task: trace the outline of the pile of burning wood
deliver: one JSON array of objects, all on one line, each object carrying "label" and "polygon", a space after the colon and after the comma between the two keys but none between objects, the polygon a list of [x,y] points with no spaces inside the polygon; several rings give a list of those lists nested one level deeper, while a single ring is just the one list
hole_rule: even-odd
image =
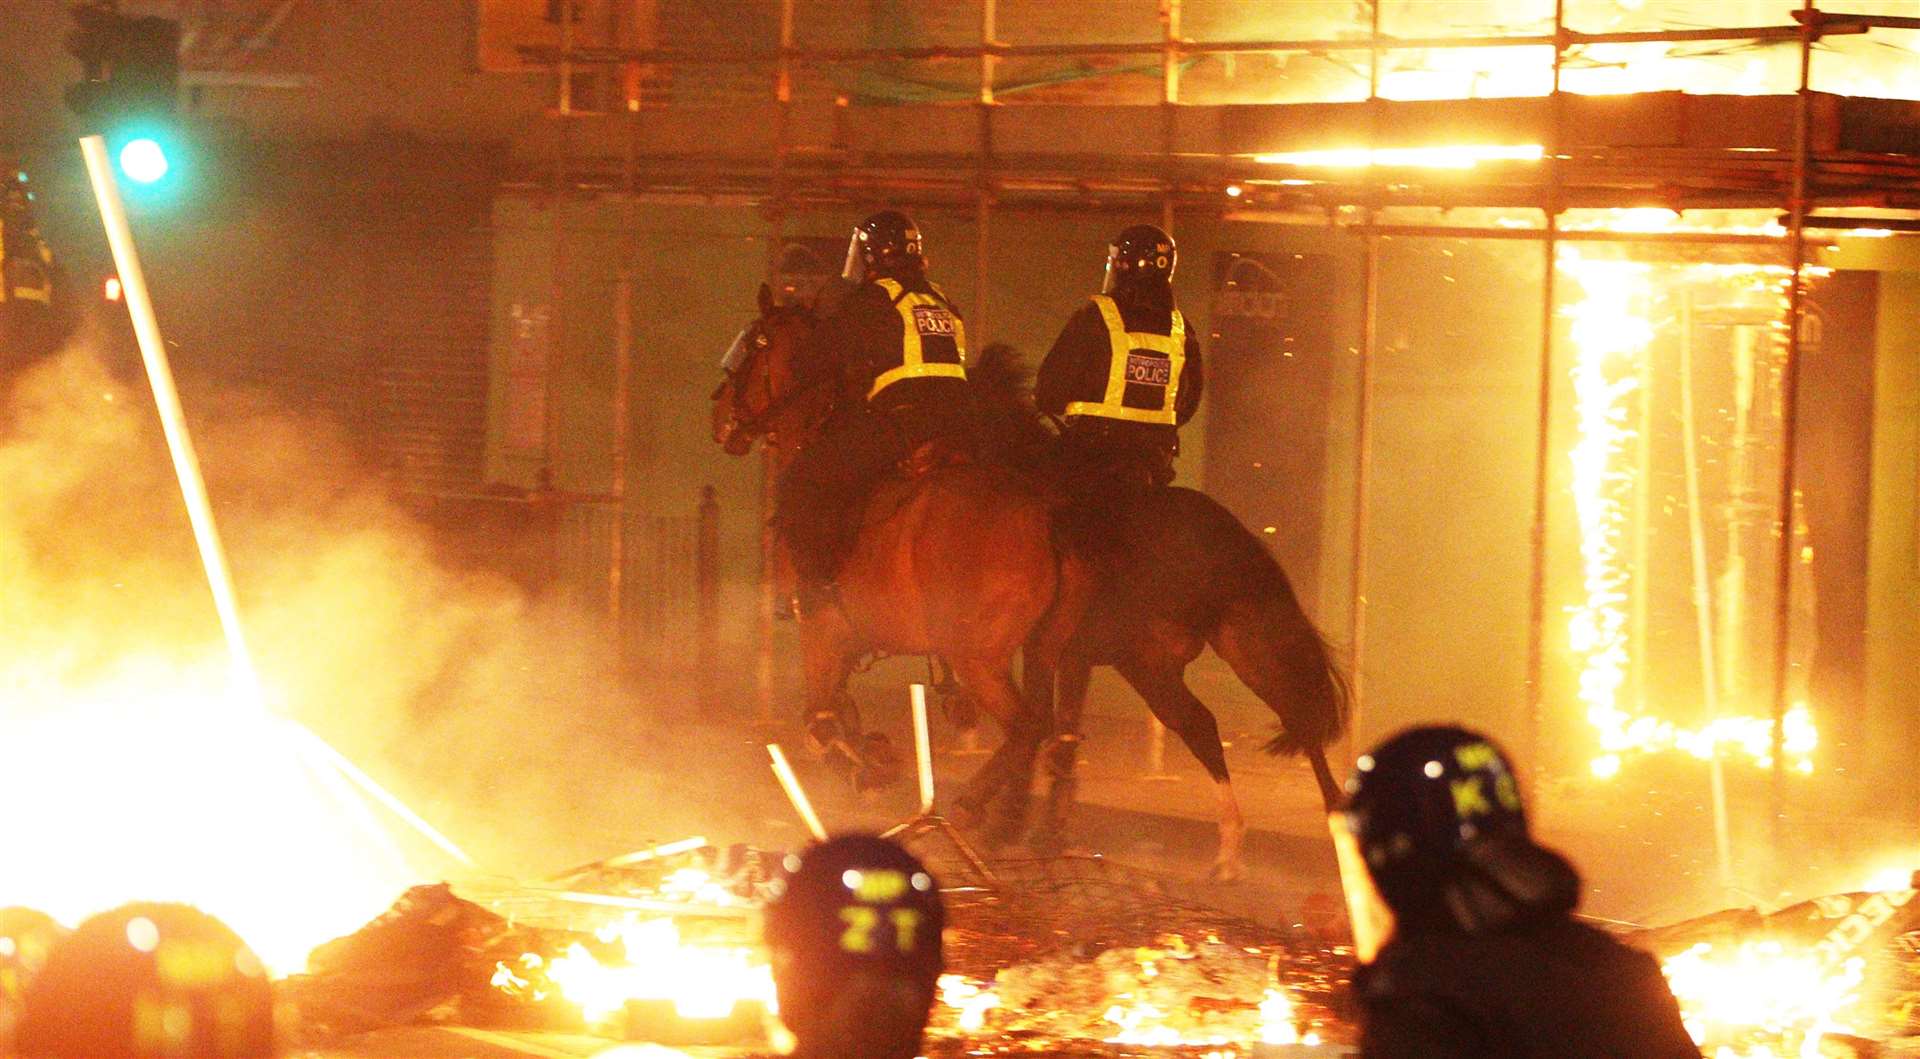
[{"label": "pile of burning wood", "polygon": [[[763,1044],[778,1033],[770,972],[758,941],[758,910],[779,858],[743,848],[719,849],[691,841],[588,866],[546,885],[414,889],[366,929],[316,950],[307,973],[284,983],[310,1042],[418,1021],[507,1029],[575,1031],[668,1044]],[[950,890],[949,966],[931,1028],[930,1054],[973,1052],[999,1044],[1024,1052],[1041,1043],[1060,1054],[1136,1054],[1141,1047],[1304,1046],[1345,1039],[1343,1024],[1330,1007],[1339,987],[1344,951],[1172,899],[1151,878],[1092,857],[1001,863],[997,886],[961,885]],[[949,882],[966,880],[965,867],[956,865]]]},{"label": "pile of burning wood", "polygon": [[[309,973],[285,983],[312,1040],[423,1020],[486,1028],[562,1030],[670,1044],[764,1046],[779,1033],[771,977],[758,938],[758,910],[777,871],[778,856],[692,840],[583,868],[547,885],[415,889],[366,929],[316,950]],[[996,864],[997,884],[950,888],[949,962],[927,1047],[930,1056],[1027,1052],[1093,1056],[1168,1050],[1218,1056],[1345,1054],[1353,1035],[1342,1009],[1351,951],[1326,931],[1277,930],[1178,899],[1157,878],[1097,858],[1069,857]],[[1883,1054],[1879,1042],[1920,1033],[1920,903],[1908,888],[1830,896],[1774,912],[1729,911],[1639,934],[1631,940],[1660,955],[1694,1035],[1714,1059]],[[974,883],[960,867],[948,882]]]}]

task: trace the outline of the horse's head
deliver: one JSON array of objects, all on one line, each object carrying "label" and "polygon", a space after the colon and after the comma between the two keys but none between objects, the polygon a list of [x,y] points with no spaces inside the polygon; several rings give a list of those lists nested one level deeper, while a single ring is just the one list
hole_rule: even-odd
[{"label": "horse's head", "polygon": [[828,386],[800,383],[794,364],[816,322],[810,307],[776,304],[768,287],[763,283],[759,293],[760,316],[741,331],[721,364],[726,376],[712,396],[713,437],[730,455],[745,455],[757,438],[766,437],[771,445],[798,444],[832,395]]}]

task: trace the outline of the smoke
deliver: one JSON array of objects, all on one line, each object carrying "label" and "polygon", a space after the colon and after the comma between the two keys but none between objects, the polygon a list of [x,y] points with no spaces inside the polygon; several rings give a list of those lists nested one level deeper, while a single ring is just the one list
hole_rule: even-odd
[{"label": "smoke", "polygon": [[[463,569],[443,560],[432,535],[388,495],[336,426],[245,393],[188,386],[184,399],[236,582],[243,618],[272,707],[312,729],[392,789],[493,871],[527,877],[706,826],[724,831],[765,817],[677,761],[704,738],[665,725],[662,719],[691,689],[662,685],[639,697],[619,678],[600,619],[560,599],[536,598],[500,574]],[[0,748],[10,725],[131,684],[163,703],[223,672],[225,648],[150,397],[141,380],[116,378],[95,341],[84,341],[12,380],[0,403]],[[451,867],[390,817],[381,817],[417,873],[427,877]]]}]

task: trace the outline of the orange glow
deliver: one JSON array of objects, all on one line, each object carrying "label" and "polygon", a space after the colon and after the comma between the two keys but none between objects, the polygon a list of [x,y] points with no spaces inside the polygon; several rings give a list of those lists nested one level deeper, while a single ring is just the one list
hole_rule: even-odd
[{"label": "orange glow", "polygon": [[1259,163],[1318,168],[1363,168],[1372,166],[1444,169],[1469,169],[1484,162],[1513,161],[1539,161],[1544,155],[1543,146],[1536,144],[1524,145],[1458,145],[1433,147],[1355,148],[1261,154],[1255,157]]},{"label": "orange glow", "polygon": [[306,731],[235,698],[228,689],[224,655],[192,668],[157,656],[123,661],[113,672],[83,687],[56,682],[31,664],[0,669],[9,704],[0,729],[8,763],[0,772],[0,803],[9,804],[7,857],[0,871],[0,904],[41,908],[67,923],[135,899],[190,902],[228,922],[278,974],[299,971],[313,946],[361,927],[418,878],[379,820],[332,768],[313,759]]},{"label": "orange glow", "polygon": [[[515,964],[501,963],[496,968],[492,985],[510,994],[540,1000],[555,994],[577,1007],[590,1024],[604,1022],[624,1010],[629,1001],[669,1001],[678,1017],[697,1019],[725,1018],[743,1004],[756,1004],[769,1013],[777,1010],[770,965],[761,945],[742,942],[688,939],[673,918],[630,916],[594,931],[601,947],[598,951],[576,942],[561,955],[548,960],[536,953],[524,953]],[[663,898],[684,898],[715,906],[744,905],[705,871],[688,867],[672,874],[658,891]]]},{"label": "orange glow", "polygon": [[1856,955],[1835,962],[1810,949],[1768,940],[1719,945],[1700,943],[1664,961],[1663,970],[1682,1011],[1689,1034],[1716,1059],[1820,1059],[1820,1036],[1830,1032],[1850,1032],[1849,1017],[1859,1000],[1866,962]]}]

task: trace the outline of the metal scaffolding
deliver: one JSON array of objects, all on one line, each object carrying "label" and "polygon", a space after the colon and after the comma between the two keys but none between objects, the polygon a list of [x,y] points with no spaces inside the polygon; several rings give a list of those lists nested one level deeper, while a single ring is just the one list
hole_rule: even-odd
[{"label": "metal scaffolding", "polygon": [[[707,50],[581,46],[563,21],[561,47],[522,47],[523,58],[558,72],[552,191],[614,190],[600,158],[578,156],[571,80],[576,69],[617,65],[769,67],[774,120],[773,150],[764,159],[678,149],[650,151],[641,142],[641,100],[630,94],[617,190],[630,200],[753,203],[769,217],[769,254],[778,252],[790,210],[887,194],[899,200],[972,208],[977,226],[975,313],[986,318],[990,228],[995,208],[1009,203],[1061,210],[1158,205],[1170,231],[1178,210],[1205,210],[1229,219],[1334,226],[1359,238],[1363,273],[1356,385],[1350,636],[1356,723],[1366,716],[1367,580],[1380,239],[1391,236],[1539,241],[1543,254],[1526,677],[1520,692],[1528,762],[1551,764],[1543,742],[1548,529],[1555,422],[1557,253],[1562,243],[1596,241],[1747,246],[1783,251],[1792,272],[1787,301],[1781,485],[1778,499],[1770,805],[1776,841],[1784,806],[1783,720],[1787,709],[1798,393],[1808,229],[1869,226],[1920,231],[1920,220],[1814,216],[1819,207],[1860,206],[1920,212],[1920,154],[1850,148],[1840,130],[1876,116],[1847,118],[1850,101],[1812,90],[1812,54],[1822,38],[1920,26],[1920,19],[1824,12],[1804,0],[1792,25],[1588,34],[1566,26],[1565,0],[1556,0],[1548,34],[1407,38],[1383,34],[1377,2],[1364,37],[1194,42],[1181,38],[1181,0],[1156,0],[1162,33],[1151,42],[1009,44],[996,39],[997,0],[980,0],[978,42],[895,48],[817,48],[796,45],[794,0],[780,0],[779,47]],[[1259,137],[1260,110],[1294,118],[1286,125],[1357,129],[1370,149],[1431,119],[1437,105],[1382,98],[1383,61],[1411,49],[1553,47],[1551,88],[1545,97],[1445,101],[1449,111],[1478,110],[1496,126],[1538,129],[1543,150],[1539,163],[1486,166],[1465,180],[1369,166],[1354,177],[1262,163],[1245,141]],[[1600,113],[1589,100],[1562,90],[1568,53],[1592,44],[1793,41],[1799,48],[1799,83],[1793,97],[1683,97],[1673,106],[1764,119],[1790,98],[1792,137],[1768,149],[1596,140],[1589,129]],[[872,151],[795,154],[795,73],[798,68],[933,59],[978,61],[973,149],[961,155]],[[1004,134],[1052,119],[1051,107],[1006,107],[996,96],[996,65],[1012,58],[1157,56],[1163,73],[1157,111],[1158,151],[1119,157],[1008,150]],[[1368,96],[1360,103],[1248,105],[1217,117],[1216,151],[1196,150],[1188,115],[1227,108],[1195,107],[1181,100],[1182,63],[1194,57],[1284,53],[1365,54]],[[1781,234],[1692,231],[1653,233],[1567,230],[1560,218],[1569,209],[1648,205],[1687,208],[1782,208]],[[1541,214],[1538,228],[1383,223],[1383,211],[1395,206],[1532,208]],[[773,717],[773,542],[763,534],[758,717]],[[832,113],[836,147],[846,132],[845,99]],[[556,284],[564,242],[555,230]],[[1920,146],[1920,131],[1901,125],[1899,132]],[[770,463],[761,502],[771,503]],[[1219,146],[1237,128],[1242,142]]]}]

